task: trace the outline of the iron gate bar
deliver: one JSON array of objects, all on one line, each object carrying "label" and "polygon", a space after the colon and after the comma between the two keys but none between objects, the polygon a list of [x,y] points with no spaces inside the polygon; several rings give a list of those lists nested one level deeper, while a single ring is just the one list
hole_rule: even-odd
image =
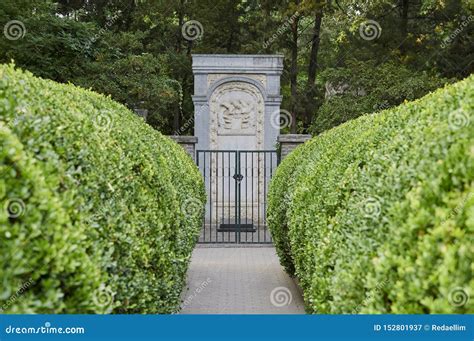
[{"label": "iron gate bar", "polygon": [[[204,174],[203,175],[204,181],[205,183],[206,173],[206,166],[205,168],[206,164],[205,155],[204,156],[204,165],[203,170]],[[205,226],[203,226],[204,240],[206,236],[206,230]],[[197,159],[197,164],[199,168],[199,156]]]},{"label": "iron gate bar", "polygon": [[[275,150],[197,150],[196,155],[196,162],[204,177],[208,199],[206,206],[206,212],[203,223],[203,229],[199,238],[198,243],[272,243],[271,234],[266,225],[267,199],[267,185],[273,175],[274,170],[279,163],[279,156]],[[245,211],[241,208],[245,204]]]},{"label": "iron gate bar", "polygon": [[[251,208],[252,214],[252,223],[254,220],[254,211],[253,207],[254,201],[254,192],[252,189],[251,193],[252,199],[252,210]],[[252,159],[251,177],[253,179],[254,177],[254,159],[252,156],[251,161]],[[254,241],[254,237],[252,234],[252,242]],[[253,181],[252,182],[252,188],[253,186]]]},{"label": "iron gate bar", "polygon": [[[263,186],[264,192],[263,197],[265,200],[264,204],[263,202],[262,216],[266,218],[266,213],[265,215],[266,209],[266,186],[267,182],[265,181],[263,181]],[[267,153],[264,153],[263,156],[264,160],[263,175],[263,179],[266,180],[266,168],[267,162],[266,157],[267,159]],[[265,241],[266,237],[266,224],[264,224],[263,227],[263,238]]]},{"label": "iron gate bar", "polygon": [[[240,184],[237,179],[233,179],[235,180],[235,194],[236,198],[235,205],[235,211],[236,229],[238,229],[240,224],[239,217],[240,216],[239,207],[239,203],[238,205],[239,199]],[[236,161],[235,172],[234,176],[239,172],[240,172],[239,158],[238,151],[236,154]],[[240,244],[240,233],[236,232],[235,233],[236,242]]]},{"label": "iron gate bar", "polygon": [[[229,189],[228,193],[230,193],[231,183],[230,179],[231,177],[231,173],[230,158],[231,152],[228,152],[228,189]],[[231,231],[228,231],[228,241],[230,242],[231,237],[230,236]],[[229,213],[231,208],[230,204],[230,201],[228,201],[228,211]],[[226,205],[222,205],[223,207]]]}]

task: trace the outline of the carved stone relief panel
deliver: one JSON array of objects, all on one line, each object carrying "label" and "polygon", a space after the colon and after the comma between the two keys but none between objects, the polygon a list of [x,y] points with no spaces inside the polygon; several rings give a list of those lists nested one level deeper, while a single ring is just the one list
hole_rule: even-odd
[{"label": "carved stone relief panel", "polygon": [[261,149],[263,141],[264,102],[262,94],[257,87],[249,83],[238,81],[233,81],[221,85],[215,89],[210,99],[210,135],[211,149],[225,149],[225,139],[221,139],[218,144],[218,136],[255,136],[255,145],[250,147],[257,149]]}]

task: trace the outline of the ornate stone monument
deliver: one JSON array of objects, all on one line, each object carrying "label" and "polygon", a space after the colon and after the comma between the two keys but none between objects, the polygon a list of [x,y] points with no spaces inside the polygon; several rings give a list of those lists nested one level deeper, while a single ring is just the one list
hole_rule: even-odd
[{"label": "ornate stone monument", "polygon": [[193,101],[195,108],[195,135],[198,139],[197,149],[206,150],[270,150],[275,149],[279,132],[279,112],[281,100],[280,91],[280,78],[283,68],[283,56],[277,55],[193,55],[194,91]]},{"label": "ornate stone monument", "polygon": [[280,94],[280,78],[283,68],[283,56],[277,55],[193,55],[195,123],[195,135],[197,139],[197,162],[205,180],[208,196],[206,207],[206,217],[200,241],[215,242],[239,242],[270,241],[265,221],[266,197],[269,180],[277,164],[276,147],[280,126],[280,106],[282,98]]}]

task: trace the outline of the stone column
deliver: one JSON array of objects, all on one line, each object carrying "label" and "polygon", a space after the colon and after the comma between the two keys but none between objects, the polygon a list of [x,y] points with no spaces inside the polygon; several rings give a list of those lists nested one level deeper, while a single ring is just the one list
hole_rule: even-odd
[{"label": "stone column", "polygon": [[280,160],[282,160],[292,151],[298,146],[302,144],[311,139],[312,136],[308,134],[286,134],[284,135],[279,135],[278,140],[278,141],[280,145]]},{"label": "stone column", "polygon": [[183,147],[188,153],[192,158],[194,161],[195,159],[195,146],[198,142],[198,138],[194,136],[185,136],[174,135],[170,136],[167,136]]}]

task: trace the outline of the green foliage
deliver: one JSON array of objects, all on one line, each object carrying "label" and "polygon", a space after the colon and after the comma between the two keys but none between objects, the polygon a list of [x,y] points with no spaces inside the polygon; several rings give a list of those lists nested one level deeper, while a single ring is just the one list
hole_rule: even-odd
[{"label": "green foliage", "polygon": [[287,216],[286,215],[293,191],[296,184],[295,180],[300,171],[304,168],[308,155],[308,146],[314,143],[314,138],[298,148],[288,155],[285,160],[276,170],[268,195],[268,204],[267,221],[269,226],[272,227],[272,237],[280,262],[288,274],[294,276],[295,269],[292,259],[289,236]]},{"label": "green foliage", "polygon": [[[473,313],[474,305],[470,300],[459,304],[459,294],[468,295],[474,291],[473,269],[474,257],[474,205],[473,194],[474,164],[474,130],[472,125],[474,109],[474,76],[427,96],[375,115],[366,115],[328,131],[296,150],[299,155],[284,160],[271,183],[269,215],[270,228],[277,239],[286,238],[289,242],[276,244],[281,254],[290,256],[303,289],[308,312],[318,313]],[[286,169],[296,169],[289,187],[285,182]],[[288,264],[288,257],[282,260]]]},{"label": "green foliage", "polygon": [[25,29],[23,38],[10,40],[3,36],[0,40],[0,62],[10,62],[13,58],[17,64],[39,76],[61,82],[73,81],[75,78],[90,72],[89,64],[94,51],[87,47],[92,37],[96,34],[97,30],[94,24],[74,21],[61,18],[45,13],[40,13],[36,15],[27,15],[19,17],[7,15],[0,6],[0,22],[7,23],[12,19],[21,21]]},{"label": "green foliage", "polygon": [[[57,312],[80,313],[92,313],[98,311],[94,303],[94,293],[99,287],[100,283],[106,279],[101,272],[94,253],[88,255],[86,251],[92,247],[92,243],[85,238],[86,226],[72,221],[67,211],[73,209],[71,201],[64,197],[62,202],[60,196],[51,189],[45,177],[37,160],[31,157],[17,137],[0,121],[0,236],[0,276],[2,280],[2,294],[0,298],[0,310],[12,313]],[[3,114],[4,105],[1,105]]]},{"label": "green foliage", "polygon": [[[168,126],[169,121],[163,113],[169,113],[179,110],[178,102],[180,97],[181,87],[179,83],[168,78],[166,63],[162,60],[149,54],[144,54],[140,55],[131,55],[120,58],[111,58],[108,55],[101,58],[109,58],[108,60],[102,60],[94,62],[89,66],[97,76],[92,78],[88,75],[76,78],[75,84],[84,87],[93,89],[98,92],[111,95],[113,99],[121,103],[125,104],[130,108],[146,108],[149,112],[147,118],[147,122],[154,127],[158,129]],[[146,78],[142,76],[146,74]]]},{"label": "green foliage", "polygon": [[412,101],[443,85],[447,80],[424,73],[411,70],[406,67],[390,63],[376,65],[371,62],[357,62],[353,61],[345,67],[333,69],[327,69],[321,76],[321,81],[342,92],[330,96],[319,109],[312,123],[311,129],[313,134],[318,134],[364,114],[376,112],[396,106],[406,101]]},{"label": "green foliage", "polygon": [[27,292],[7,307],[6,312],[59,313],[113,312],[118,313],[171,313],[178,309],[190,254],[200,229],[205,197],[203,182],[193,162],[182,148],[155,131],[129,110],[108,98],[89,91],[36,78],[29,73],[14,70],[13,66],[0,66],[0,116],[3,126],[10,125],[11,133],[3,127],[1,145],[13,147],[2,149],[1,167],[8,173],[0,179],[0,204],[3,208],[13,196],[22,200],[27,208],[24,215],[16,219],[0,215],[0,233],[12,236],[2,240],[0,257],[2,278],[8,279],[8,288],[0,301],[3,306],[13,292],[18,290],[25,279],[32,278],[33,283]]},{"label": "green foliage", "polygon": [[0,6],[0,22],[6,23],[13,19],[21,21],[25,29],[22,39],[9,40],[2,36],[0,40],[0,62],[9,63],[12,59],[18,65],[40,77],[66,83],[69,82],[107,95],[132,109],[137,108],[149,110],[147,122],[157,129],[171,131],[173,122],[173,114],[179,114],[183,99],[182,86],[170,76],[168,55],[152,55],[144,45],[150,33],[139,31],[114,32],[114,25],[123,19],[123,14],[111,13],[104,23],[74,20],[68,17],[54,15],[54,7],[46,3],[41,7],[26,8],[22,13],[13,13],[10,7],[10,0],[8,0]]},{"label": "green foliage", "polygon": [[[0,5],[0,22],[5,24],[12,20],[20,20],[24,25],[27,33],[17,41],[0,36],[0,63],[13,62],[39,76],[65,83],[69,82],[108,95],[130,108],[148,109],[150,125],[167,134],[193,134],[189,123],[193,118],[191,54],[197,53],[283,54],[285,58],[281,81],[283,97],[282,107],[296,115],[295,127],[297,131],[318,133],[355,117],[399,104],[404,100],[412,98],[410,90],[419,97],[443,84],[444,80],[437,81],[433,74],[460,80],[473,72],[473,43],[472,6],[468,1],[406,0],[394,6],[393,1],[384,0],[372,1],[340,0],[336,2],[323,0],[249,1],[208,0],[195,1],[147,0],[133,1],[102,0],[98,1],[66,0],[1,0]],[[354,84],[362,76],[368,97],[340,96],[326,101],[320,80],[338,82],[340,72]],[[362,39],[360,32],[361,25],[368,20],[375,20],[380,28],[374,39]],[[188,41],[181,33],[185,23],[194,19],[202,25],[195,32],[200,38]],[[316,17],[322,18],[320,30],[315,32]],[[396,93],[384,98],[383,91]],[[290,22],[297,22],[293,31]],[[353,64],[352,60],[360,61],[361,65]]]}]

